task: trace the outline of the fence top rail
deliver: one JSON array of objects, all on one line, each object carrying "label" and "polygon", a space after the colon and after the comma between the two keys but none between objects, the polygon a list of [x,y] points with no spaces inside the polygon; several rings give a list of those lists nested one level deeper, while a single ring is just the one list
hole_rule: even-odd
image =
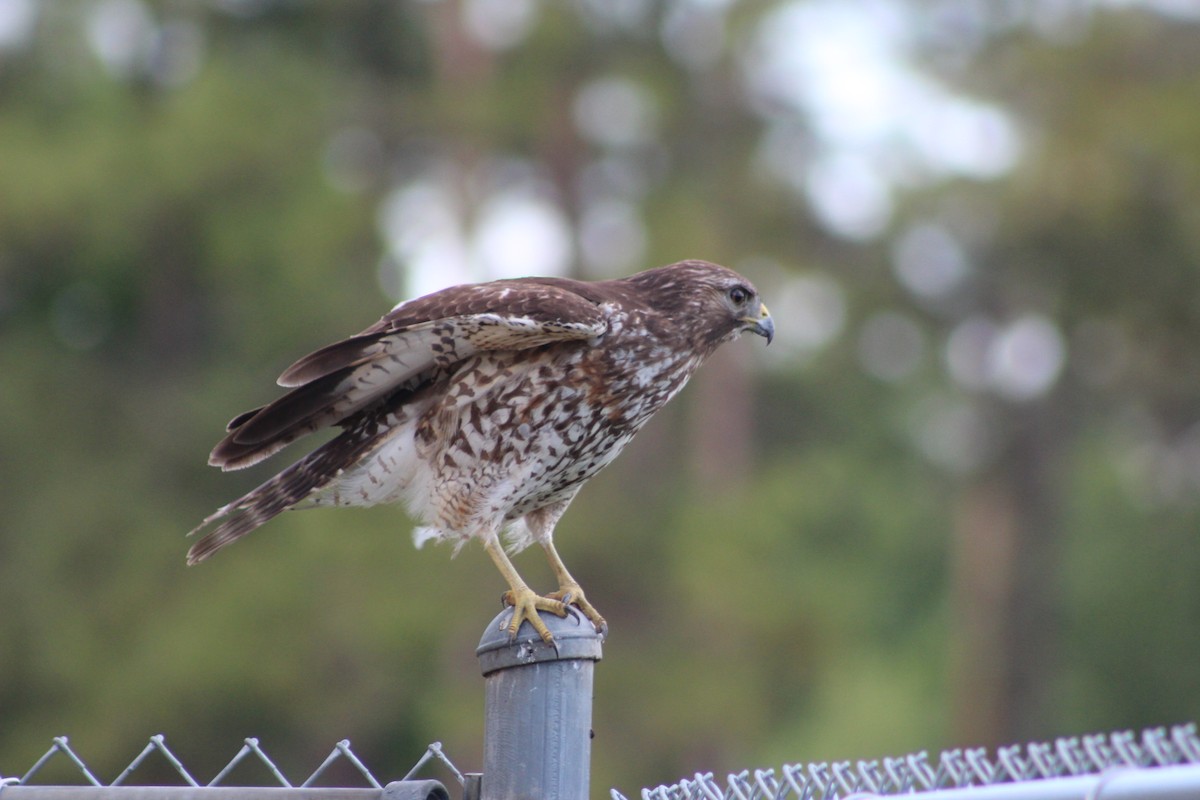
[{"label": "fence top rail", "polygon": [[124,786],[56,785],[22,785],[0,786],[0,796],[5,800],[449,800],[449,794],[439,782],[431,780],[416,781],[396,781],[382,788],[341,788],[311,787],[307,788],[265,787]]},{"label": "fence top rail", "polygon": [[[744,770],[719,781],[710,773],[700,773],[671,785],[642,789],[641,800],[850,800],[928,792],[929,800],[1114,800],[1118,798],[1151,798],[1165,800],[1200,798],[1200,740],[1195,723],[1177,726],[1144,730],[1140,736],[1128,731],[1056,739],[1053,743],[1038,742],[1001,748],[990,756],[985,748],[946,750],[932,761],[926,751],[901,757],[871,760],[786,764],[779,770]],[[629,800],[616,789],[611,790],[612,800]]]},{"label": "fence top rail", "polygon": [[269,787],[130,786],[52,785],[15,785],[0,787],[0,798],[7,800],[147,800],[153,798],[164,798],[168,800],[235,800],[355,800],[380,800],[383,789],[363,788],[303,788]]}]

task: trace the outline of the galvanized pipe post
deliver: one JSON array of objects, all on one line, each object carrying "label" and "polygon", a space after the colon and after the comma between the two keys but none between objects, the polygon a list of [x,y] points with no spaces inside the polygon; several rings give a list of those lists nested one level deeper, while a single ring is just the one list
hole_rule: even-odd
[{"label": "galvanized pipe post", "polygon": [[541,616],[556,640],[554,646],[545,644],[526,622],[512,641],[505,630],[511,619],[512,610],[508,608],[489,624],[476,651],[485,680],[484,762],[481,800],[587,800],[589,789],[593,666],[601,657],[602,637],[587,618],[571,608],[567,617]]}]

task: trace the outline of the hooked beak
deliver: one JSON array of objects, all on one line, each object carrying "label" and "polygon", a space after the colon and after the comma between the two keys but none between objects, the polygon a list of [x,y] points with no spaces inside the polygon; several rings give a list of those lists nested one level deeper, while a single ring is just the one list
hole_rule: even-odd
[{"label": "hooked beak", "polygon": [[741,322],[746,325],[743,329],[764,337],[767,341],[768,345],[772,342],[775,332],[774,322],[765,304],[760,304],[759,316],[755,317],[751,316],[741,318]]}]

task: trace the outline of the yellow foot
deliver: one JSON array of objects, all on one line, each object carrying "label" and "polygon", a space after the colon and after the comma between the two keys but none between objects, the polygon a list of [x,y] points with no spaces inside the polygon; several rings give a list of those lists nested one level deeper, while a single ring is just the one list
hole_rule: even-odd
[{"label": "yellow foot", "polygon": [[546,597],[555,601],[559,601],[563,604],[575,606],[594,624],[596,631],[603,636],[607,634],[608,627],[605,620],[587,600],[581,587],[576,583],[563,583],[558,591],[548,593]]},{"label": "yellow foot", "polygon": [[515,638],[522,622],[527,620],[545,643],[554,645],[553,636],[538,615],[537,611],[546,611],[560,617],[567,617],[566,604],[550,597],[543,597],[527,588],[522,591],[508,590],[501,595],[502,603],[514,608],[512,619],[507,628],[510,640]]}]

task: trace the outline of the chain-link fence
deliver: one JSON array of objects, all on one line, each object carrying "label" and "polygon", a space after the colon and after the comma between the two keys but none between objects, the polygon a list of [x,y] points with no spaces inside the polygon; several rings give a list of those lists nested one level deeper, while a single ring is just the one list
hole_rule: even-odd
[{"label": "chain-link fence", "polygon": [[[202,797],[214,800],[227,793],[242,797],[257,795],[285,800],[292,797],[313,800],[401,800],[407,798],[426,800],[448,800],[449,794],[440,782],[430,779],[416,779],[416,775],[432,762],[446,768],[463,789],[464,797],[477,796],[477,776],[463,774],[447,756],[438,742],[431,743],[404,777],[383,783],[353,751],[348,740],[337,741],[328,756],[299,784],[288,778],[255,738],[245,738],[242,748],[210,779],[202,783],[168,746],[163,735],[155,735],[129,764],[109,783],[100,779],[64,736],[54,738],[49,749],[20,776],[0,776],[0,800],[29,800],[73,797],[79,800],[100,800],[107,797],[132,797],[131,790],[149,788],[131,786],[139,771],[146,772],[155,760],[159,769],[164,764],[182,783],[178,786],[153,786],[155,796],[195,797],[198,790]],[[226,785],[232,772],[249,760],[266,768],[269,780],[264,786]],[[52,762],[65,762],[84,783],[80,785],[38,785],[38,776]],[[338,762],[350,765],[352,772],[361,778],[362,787],[319,787],[318,783]],[[248,788],[271,791],[247,792]]]},{"label": "chain-link fence", "polygon": [[[933,760],[924,752],[899,758],[784,765],[781,769],[746,771],[729,775],[723,783],[707,772],[668,786],[641,790],[641,800],[864,800],[876,797],[921,793],[934,800],[1200,800],[1200,743],[1195,724],[1145,730],[1140,737],[1130,732],[1056,739],[1053,743],[1034,743],[1001,748],[991,757],[985,749],[949,749]],[[611,793],[612,800],[628,800],[615,788]]]},{"label": "chain-link fence", "polygon": [[[982,749],[951,749],[933,758],[924,752],[897,758],[784,765],[781,769],[743,771],[718,782],[710,772],[667,786],[642,789],[640,800],[856,800],[916,793],[934,800],[1200,800],[1200,737],[1194,724],[1169,728],[1065,738],[998,749],[993,755]],[[144,800],[143,794],[174,800],[357,800],[449,800],[450,794],[439,781],[415,778],[433,764],[450,773],[467,800],[480,798],[480,776],[459,770],[436,741],[428,747],[405,776],[385,784],[351,749],[349,740],[338,741],[323,762],[299,783],[289,779],[254,738],[246,739],[240,750],[209,780],[201,782],[159,735],[151,737],[141,752],[110,782],[101,781],[65,737],[55,737],[50,748],[22,776],[0,777],[0,800]],[[226,786],[229,776],[247,760],[265,767],[271,782],[265,787]],[[132,786],[138,772],[155,760],[179,778],[180,787]],[[65,761],[83,784],[39,786],[36,780],[44,767],[55,761]],[[338,763],[350,765],[352,774],[361,778],[362,787],[317,787],[318,782]],[[612,800],[628,800],[617,789],[611,790]]]},{"label": "chain-link fence", "polygon": [[[546,617],[556,642],[549,646],[527,625],[514,641],[505,632],[508,610],[489,623],[477,651],[485,684],[483,775],[459,771],[435,741],[402,777],[384,784],[342,740],[301,783],[288,778],[255,738],[246,739],[240,750],[210,779],[202,783],[157,734],[111,782],[101,781],[65,737],[55,738],[47,752],[19,777],[0,775],[0,800],[450,800],[443,783],[415,775],[430,766],[448,772],[460,787],[462,800],[584,800],[588,797],[591,729],[592,667],[599,658],[601,637],[587,621]],[[746,770],[718,780],[711,773],[640,791],[640,800],[853,800],[911,794],[934,800],[1200,800],[1200,740],[1195,723],[1166,728],[1085,736],[1000,748],[992,755],[984,748],[946,750],[934,759],[924,752],[898,758],[785,765],[779,769]],[[229,786],[241,764],[259,765],[271,776],[267,787]],[[331,788],[317,785],[335,780],[333,767],[362,786]],[[41,785],[38,777],[65,773],[75,784]],[[161,783],[163,773],[177,786],[134,786],[139,779]],[[614,788],[611,800],[628,800]]]}]

